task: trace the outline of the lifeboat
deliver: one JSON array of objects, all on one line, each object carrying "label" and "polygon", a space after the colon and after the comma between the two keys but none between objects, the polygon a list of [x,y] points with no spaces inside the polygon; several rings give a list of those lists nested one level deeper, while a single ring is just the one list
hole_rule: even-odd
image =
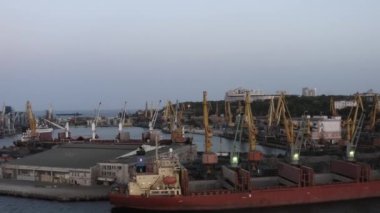
[{"label": "lifeboat", "polygon": [[163,183],[167,185],[172,185],[176,183],[177,182],[176,177],[172,176],[165,176],[163,179]]}]

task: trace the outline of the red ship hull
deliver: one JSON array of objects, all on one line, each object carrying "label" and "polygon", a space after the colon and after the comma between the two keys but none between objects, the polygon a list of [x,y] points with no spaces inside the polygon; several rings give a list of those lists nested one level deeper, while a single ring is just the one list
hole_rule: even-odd
[{"label": "red ship hull", "polygon": [[118,193],[110,193],[110,202],[116,207],[120,207],[140,209],[173,211],[186,210],[210,210],[233,209],[268,207],[317,203],[368,198],[380,197],[380,181],[369,181],[371,182],[353,183],[338,183],[323,185],[303,187],[286,187],[266,189],[256,189],[249,192],[209,192],[190,195],[170,196],[153,196],[149,197],[137,196],[130,196]]}]

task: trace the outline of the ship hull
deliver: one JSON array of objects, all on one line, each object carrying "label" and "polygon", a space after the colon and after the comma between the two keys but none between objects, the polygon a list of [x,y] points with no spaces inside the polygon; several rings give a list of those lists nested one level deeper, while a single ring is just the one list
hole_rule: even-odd
[{"label": "ship hull", "polygon": [[380,181],[370,181],[372,182],[354,183],[338,183],[323,185],[304,187],[287,187],[267,189],[258,189],[247,192],[207,192],[190,195],[170,196],[153,196],[149,197],[137,196],[128,196],[124,194],[116,193],[110,193],[110,202],[116,207],[152,210],[174,211],[187,210],[210,210],[233,209],[272,207],[278,206],[307,204],[338,201],[380,197]]}]

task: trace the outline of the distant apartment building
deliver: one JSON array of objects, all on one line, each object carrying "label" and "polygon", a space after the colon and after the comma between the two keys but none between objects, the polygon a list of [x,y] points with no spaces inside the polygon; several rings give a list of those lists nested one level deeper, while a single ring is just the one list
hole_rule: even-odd
[{"label": "distant apartment building", "polygon": [[345,101],[347,100],[343,100],[341,101],[334,101],[334,105],[335,109],[341,110],[342,109],[349,107],[355,107],[357,104],[355,100],[351,100]]},{"label": "distant apartment building", "polygon": [[251,97],[250,96],[251,101],[262,100],[268,100],[273,98],[274,97],[278,96],[279,95],[275,95],[265,94],[264,91],[260,90],[251,90],[243,88],[235,88],[237,89],[230,90],[225,93],[225,101],[233,102],[240,101],[244,101],[246,93],[249,92]]},{"label": "distant apartment building", "polygon": [[317,94],[316,88],[313,88],[305,87],[303,88],[302,89],[302,96],[316,96]]}]

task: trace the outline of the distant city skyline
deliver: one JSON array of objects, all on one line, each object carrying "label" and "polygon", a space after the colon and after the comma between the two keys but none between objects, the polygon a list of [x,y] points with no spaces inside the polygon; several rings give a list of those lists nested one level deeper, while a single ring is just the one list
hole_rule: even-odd
[{"label": "distant city skyline", "polygon": [[300,95],[304,87],[317,88],[318,94],[337,95],[346,95],[373,90],[379,93],[380,65],[380,30],[378,26],[380,1],[328,0],[311,1],[293,0],[271,0],[267,1],[249,0],[211,0],[177,1],[173,0],[151,1],[146,0],[138,1],[119,0],[111,1],[86,0],[76,1],[19,0],[15,1],[0,1],[0,103],[12,106],[17,110],[24,110],[26,101],[31,100],[34,110],[46,110],[51,103],[55,110],[90,110],[96,108],[101,100],[103,109],[121,109],[126,100],[128,109],[144,109],[146,101],[156,103],[160,100],[202,101],[202,90],[208,91],[210,100],[223,100],[226,91],[240,87],[272,93],[281,90]]}]

